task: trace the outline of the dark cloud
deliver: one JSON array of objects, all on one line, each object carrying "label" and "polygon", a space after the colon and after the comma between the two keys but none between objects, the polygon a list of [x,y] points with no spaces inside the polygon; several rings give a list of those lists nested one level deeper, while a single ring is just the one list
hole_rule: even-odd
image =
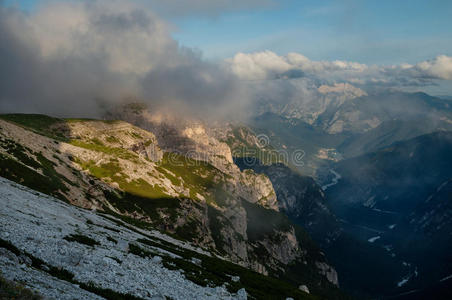
[{"label": "dark cloud", "polygon": [[[99,0],[46,2],[34,12],[29,14],[0,5],[0,112],[34,112],[66,116],[101,116],[104,109],[122,102],[126,99],[134,99],[145,102],[152,109],[164,109],[205,118],[237,117],[254,113],[251,109],[257,101],[275,101],[283,106],[288,103],[297,103],[314,107],[322,104],[327,94],[333,94],[337,97],[357,97],[372,89],[433,85],[439,79],[452,80],[452,58],[444,55],[414,65],[374,66],[344,61],[313,61],[298,53],[281,56],[269,51],[248,54],[240,53],[223,63],[217,64],[203,60],[201,53],[179,45],[171,36],[170,26],[139,1]],[[232,5],[222,1],[213,1],[210,5],[205,1],[194,1],[193,7],[205,5],[207,10],[212,5],[222,7]],[[255,1],[244,1],[243,5],[257,5]]]},{"label": "dark cloud", "polygon": [[11,8],[0,7],[0,111],[5,112],[37,112],[68,116],[100,116],[104,107],[115,105],[130,97],[146,102],[152,108],[170,107],[188,114],[196,114],[216,109],[219,113],[236,98],[236,77],[223,70],[221,66],[208,63],[195,51],[181,47],[172,39],[166,23],[138,4],[112,0],[97,0],[93,1],[74,1],[50,3],[42,7],[35,13],[28,15]]}]

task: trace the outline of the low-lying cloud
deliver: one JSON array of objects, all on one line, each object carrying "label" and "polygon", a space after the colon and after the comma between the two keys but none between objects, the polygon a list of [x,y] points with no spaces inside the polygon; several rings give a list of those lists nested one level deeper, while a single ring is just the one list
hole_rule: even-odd
[{"label": "low-lying cloud", "polygon": [[[290,53],[284,56],[268,51],[253,53],[240,53],[220,63],[214,63],[203,60],[201,52],[182,46],[170,36],[173,26],[151,11],[152,5],[160,9],[175,9],[178,2],[189,14],[188,1],[182,0],[169,4],[159,1],[144,2],[140,1],[102,0],[80,1],[46,2],[30,14],[0,4],[0,112],[28,112],[67,116],[99,117],[109,107],[131,98],[147,103],[151,110],[163,108],[186,114],[216,119],[220,116],[228,118],[255,114],[255,103],[275,101],[279,103],[308,103],[316,106],[317,100],[328,95],[353,98],[364,95],[372,88],[392,88],[433,85],[438,80],[452,80],[452,57],[444,55],[412,65],[380,66],[347,61],[314,61],[299,53]],[[258,2],[253,0],[237,2],[199,0],[192,3],[192,7],[203,6],[206,13],[233,10],[256,6]]]},{"label": "low-lying cloud", "polygon": [[330,81],[343,81],[362,85],[367,84],[371,85],[393,83],[394,87],[409,85],[423,85],[434,84],[435,79],[452,80],[452,57],[441,55],[431,60],[420,62],[414,65],[406,64],[387,66],[368,65],[356,62],[344,61],[314,61],[299,53],[290,53],[284,56],[278,55],[270,51],[263,51],[249,54],[239,53],[232,58],[228,60],[231,71],[244,80],[267,80],[284,78],[288,79],[300,77],[307,77]]},{"label": "low-lying cloud", "polygon": [[114,105],[126,98],[132,97],[148,103],[153,108],[170,105],[187,113],[208,111],[214,106],[220,108],[221,103],[229,103],[236,99],[236,79],[234,75],[224,71],[220,65],[209,63],[203,60],[198,52],[179,45],[170,35],[170,25],[137,2],[128,2],[116,0],[95,0],[93,1],[69,1],[48,3],[29,15],[12,8],[0,7],[0,92],[0,110],[48,113],[62,115],[78,115],[99,116],[104,106]]}]

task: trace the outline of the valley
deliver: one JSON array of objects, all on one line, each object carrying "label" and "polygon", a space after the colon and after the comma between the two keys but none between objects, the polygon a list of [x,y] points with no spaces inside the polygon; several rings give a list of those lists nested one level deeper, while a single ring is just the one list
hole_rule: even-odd
[{"label": "valley", "polygon": [[[441,127],[426,127],[416,133],[401,130],[405,126],[412,128],[412,123],[405,121],[384,122],[363,132],[328,132],[315,125],[307,125],[300,121],[286,121],[283,116],[263,114],[250,125],[227,123],[210,126],[198,120],[188,119],[177,120],[169,115],[160,115],[139,104],[126,104],[106,113],[104,120],[88,119],[64,119],[41,115],[9,114],[0,116],[0,176],[50,196],[94,213],[98,216],[136,232],[149,232],[143,237],[127,237],[129,246],[121,250],[146,258],[153,256],[149,249],[139,250],[132,240],[146,240],[151,231],[173,244],[164,251],[178,251],[180,242],[192,252],[181,257],[192,261],[201,254],[212,258],[202,271],[198,267],[179,260],[182,277],[188,283],[218,289],[206,292],[216,298],[261,297],[252,282],[226,284],[228,278],[214,272],[217,262],[222,261],[234,272],[250,272],[262,280],[276,280],[278,287],[267,291],[276,295],[282,286],[288,298],[300,299],[399,298],[412,292],[421,293],[440,283],[439,294],[448,285],[450,272],[448,246],[452,242],[449,238],[449,204],[442,202],[450,196],[450,155],[452,148],[450,132]],[[68,283],[80,282],[89,286],[75,291],[62,283],[61,288],[84,297],[86,292],[129,294],[147,298],[139,289],[116,290],[101,281],[80,281],[75,275]],[[73,236],[88,241],[97,241],[87,234],[97,236],[96,228],[85,227]],[[299,149],[306,149],[302,164],[294,164],[289,153]],[[47,292],[41,282],[29,279],[26,284],[35,290]],[[4,239],[7,250],[16,249],[14,241]],[[210,283],[194,277],[195,273],[213,279]],[[156,289],[167,297],[172,298],[170,290]],[[173,266],[164,264],[165,272],[173,271]],[[19,276],[13,265],[8,273]],[[180,290],[175,299],[185,298]],[[358,144],[366,146],[357,152]],[[68,234],[65,239],[77,239]],[[433,133],[419,134],[430,129]],[[196,298],[206,298],[210,296],[192,296]]]}]

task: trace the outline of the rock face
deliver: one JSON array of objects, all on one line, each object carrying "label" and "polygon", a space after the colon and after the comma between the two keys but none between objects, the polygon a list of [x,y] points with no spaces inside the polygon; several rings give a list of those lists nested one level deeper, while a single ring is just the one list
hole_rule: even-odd
[{"label": "rock face", "polygon": [[349,87],[344,86],[340,88],[336,87],[323,88],[323,93],[315,91],[314,97],[291,97],[285,101],[276,102],[271,99],[264,99],[253,112],[257,115],[250,119],[250,124],[256,132],[267,134],[271,139],[271,143],[278,149],[284,149],[290,153],[301,149],[304,153],[303,165],[297,168],[304,174],[317,178],[319,168],[329,164],[329,160],[339,160],[343,157],[348,158],[376,151],[395,142],[442,130],[452,131],[452,107],[449,101],[430,96],[422,93],[382,92],[374,92],[367,95],[353,92]]},{"label": "rock face", "polygon": [[199,121],[184,119],[177,119],[173,116],[161,113],[153,114],[143,107],[138,109],[133,104],[119,107],[107,116],[111,118],[124,120],[144,129],[148,130],[156,134],[159,146],[166,152],[177,153],[196,160],[207,162],[224,173],[231,177],[229,181],[237,187],[238,196],[254,203],[257,202],[268,208],[277,209],[276,200],[271,183],[266,177],[247,172],[242,173],[233,162],[231,149],[225,141],[217,138],[220,129],[216,128],[213,130],[209,129]]},{"label": "rock face", "polygon": [[[316,274],[314,281],[322,282],[328,276],[317,269],[316,262],[327,262],[316,248],[305,249],[305,236],[298,234],[292,223],[278,211],[276,196],[271,182],[266,176],[247,171],[243,173],[231,160],[229,147],[213,137],[208,137],[206,145],[201,137],[208,133],[198,126],[186,127],[172,136],[163,134],[165,127],[162,123],[154,133],[122,121],[70,120],[55,119],[43,116],[26,116],[26,122],[19,116],[6,116],[7,121],[0,120],[0,175],[81,207],[100,210],[123,218],[127,221],[146,229],[153,228],[166,232],[222,256],[228,260],[262,273],[271,275],[283,273],[289,265],[300,264],[300,270]],[[221,154],[216,161],[213,154],[218,148]],[[208,153],[206,159],[197,159]],[[199,146],[201,150],[189,152]],[[40,127],[31,126],[36,122]]]},{"label": "rock face", "polygon": [[316,264],[321,273],[322,274],[326,276],[329,281],[338,286],[339,282],[338,281],[338,276],[336,270],[333,269],[330,265],[323,263],[320,262]]},{"label": "rock face", "polygon": [[279,209],[286,214],[295,222],[303,226],[321,246],[326,247],[340,235],[341,231],[341,227],[339,222],[327,206],[325,196],[321,188],[311,177],[303,176],[292,170],[288,167],[282,164],[265,165],[258,163],[251,166],[247,166],[240,157],[235,159],[238,166],[244,169],[251,167],[256,173],[265,174],[271,180],[277,196]]},{"label": "rock face", "polygon": [[300,290],[305,292],[309,294],[310,292],[307,286],[305,285],[300,285],[299,288]]},{"label": "rock face", "polygon": [[135,104],[127,104],[129,105],[120,106],[109,112],[106,117],[113,120],[123,120],[143,129],[147,130],[155,134],[158,141],[159,146],[167,152],[174,152],[198,160],[207,162],[223,171],[234,168],[233,164],[231,151],[228,145],[217,140],[206,127],[206,126],[199,121],[186,118],[179,118],[172,115],[161,112],[151,112],[145,107]]}]

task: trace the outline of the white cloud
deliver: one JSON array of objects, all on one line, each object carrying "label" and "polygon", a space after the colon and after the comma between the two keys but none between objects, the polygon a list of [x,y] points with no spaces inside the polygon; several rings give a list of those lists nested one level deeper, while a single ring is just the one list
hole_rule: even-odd
[{"label": "white cloud", "polygon": [[427,61],[421,62],[415,65],[414,68],[422,72],[435,78],[447,80],[452,80],[452,57],[444,55],[439,55],[435,59]]},{"label": "white cloud", "polygon": [[279,75],[290,70],[292,67],[286,58],[280,56],[270,51],[266,51],[255,53],[250,54],[238,53],[231,59],[229,61],[232,72],[242,79],[253,80],[259,80],[268,79],[274,76]]},{"label": "white cloud", "polygon": [[264,51],[247,54],[241,53],[236,54],[233,58],[226,60],[230,65],[231,70],[239,77],[243,79],[254,80],[281,78],[287,77],[288,78],[302,76],[304,73],[316,75],[321,75],[322,73],[333,72],[340,73],[338,72],[361,73],[368,69],[367,65],[354,62],[341,61],[337,60],[332,62],[326,61],[313,61],[301,54],[297,53],[290,53],[286,56],[280,56],[270,51]]},{"label": "white cloud", "polygon": [[0,5],[0,107],[1,111],[14,111],[51,113],[61,115],[86,115],[95,116],[102,112],[101,105],[112,105],[128,97],[134,97],[147,102],[153,107],[169,105],[186,113],[202,113],[206,111],[220,111],[222,107],[236,98],[235,76],[222,70],[221,66],[204,61],[199,52],[180,46],[170,35],[170,26],[151,11],[138,2],[115,0],[96,0],[74,1],[46,2],[33,13],[27,14]]},{"label": "white cloud", "polygon": [[35,37],[41,49],[44,58],[66,57],[73,56],[84,57],[96,55],[105,59],[112,71],[124,72],[143,73],[147,72],[165,56],[177,54],[178,48],[177,43],[171,38],[169,29],[167,24],[156,16],[149,10],[144,9],[136,2],[112,0],[95,0],[93,1],[77,1],[55,2],[40,8],[37,13],[33,14],[29,20],[30,24],[34,29]]},{"label": "white cloud", "polygon": [[334,61],[314,61],[299,53],[290,53],[285,56],[280,56],[270,51],[265,51],[246,54],[242,53],[238,53],[232,58],[227,60],[230,70],[240,78],[248,80],[267,80],[284,78],[288,79],[302,77],[307,77],[330,83],[343,82],[347,82],[363,86],[367,86],[382,87],[418,86],[434,84],[435,79],[452,80],[452,57],[441,55],[432,60],[421,62],[414,65],[408,64],[389,66],[368,65],[356,62],[336,60]]},{"label": "white cloud", "polygon": [[[34,12],[27,14],[0,5],[0,110],[51,113],[67,115],[95,115],[99,110],[99,100],[104,104],[114,104],[124,98],[130,96],[147,101],[151,106],[168,105],[182,111],[206,113],[225,111],[242,112],[256,101],[276,99],[282,105],[300,102],[315,106],[317,99],[321,98],[364,95],[368,87],[392,87],[426,85],[434,83],[438,79],[452,79],[452,58],[444,55],[414,65],[404,64],[397,66],[372,66],[350,61],[314,61],[299,53],[290,53],[284,56],[268,51],[252,53],[238,53],[222,65],[205,61],[199,52],[179,45],[171,36],[171,25],[154,14],[149,5],[138,1],[104,0],[70,0],[62,2],[46,2]],[[230,5],[222,1],[215,1],[217,6]],[[207,2],[199,0],[192,5],[202,5]],[[256,1],[244,1],[250,5]]]}]

